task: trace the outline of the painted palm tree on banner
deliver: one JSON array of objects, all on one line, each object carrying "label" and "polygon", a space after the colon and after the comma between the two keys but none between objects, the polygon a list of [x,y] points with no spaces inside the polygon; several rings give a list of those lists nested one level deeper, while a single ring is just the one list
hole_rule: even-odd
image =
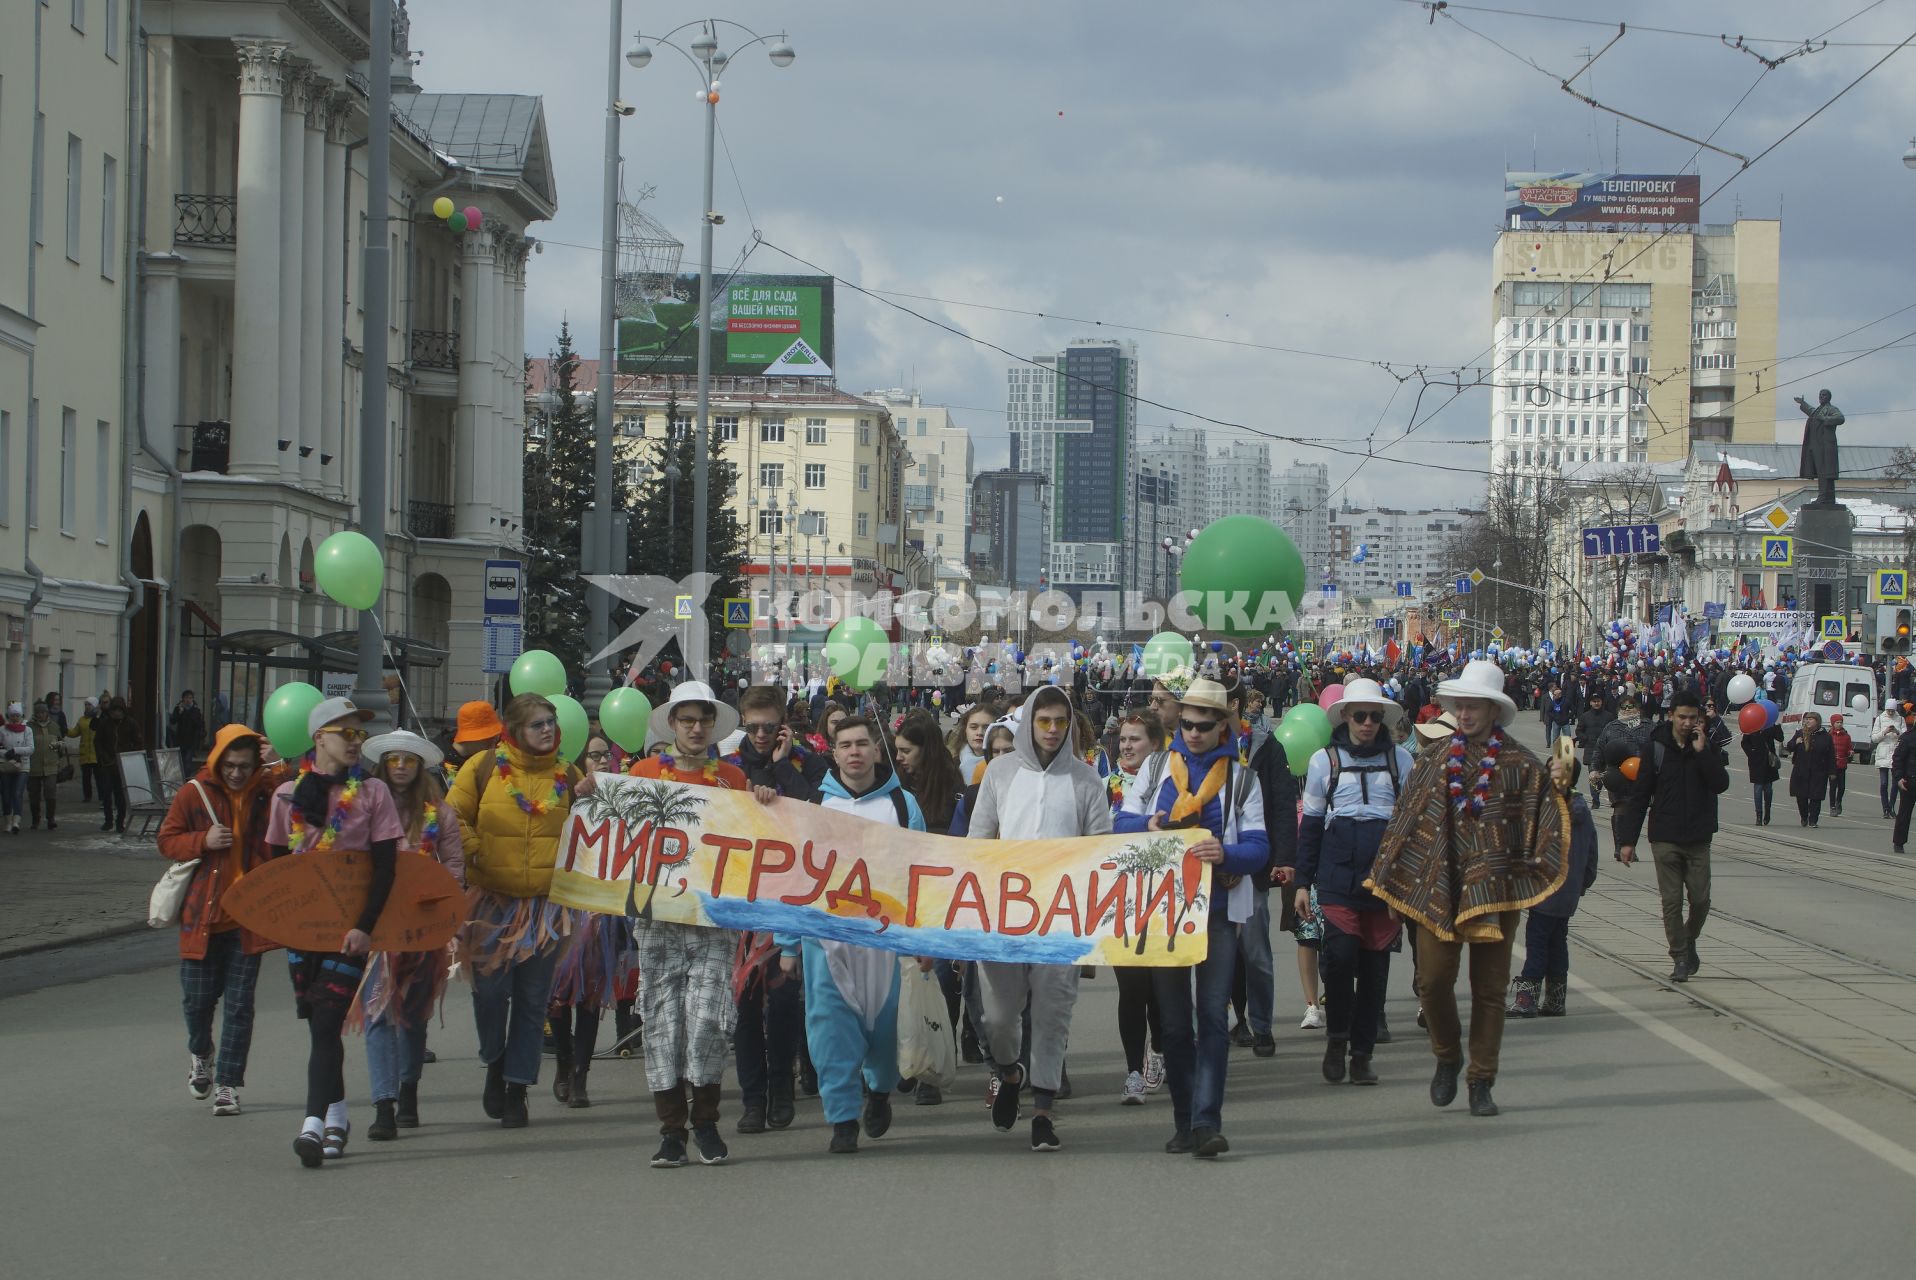
[{"label": "painted palm tree on banner", "polygon": [[[585,800],[591,820],[613,819],[635,834],[641,849],[650,849],[653,831],[662,828],[680,828],[696,820],[707,803],[688,785],[657,779],[640,779],[602,787]],[[650,859],[645,857],[635,861],[626,910],[628,919],[651,919],[651,896],[649,892],[643,908],[637,905],[636,892],[641,883],[641,871]]]}]

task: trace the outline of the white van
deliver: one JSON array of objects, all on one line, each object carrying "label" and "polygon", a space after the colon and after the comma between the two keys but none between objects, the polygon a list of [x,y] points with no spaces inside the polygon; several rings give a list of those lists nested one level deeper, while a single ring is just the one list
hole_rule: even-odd
[{"label": "white van", "polygon": [[[1786,739],[1794,732],[1804,713],[1814,711],[1820,715],[1826,729],[1833,714],[1841,714],[1854,742],[1854,761],[1870,765],[1870,728],[1879,707],[1880,692],[1875,671],[1871,667],[1832,663],[1805,663],[1796,669],[1779,723]],[[1867,699],[1867,709],[1856,711],[1854,700],[1860,695]]]}]

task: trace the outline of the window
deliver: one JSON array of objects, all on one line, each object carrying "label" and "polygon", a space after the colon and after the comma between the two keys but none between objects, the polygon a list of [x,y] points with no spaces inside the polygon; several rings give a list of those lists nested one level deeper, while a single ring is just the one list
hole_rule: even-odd
[{"label": "window", "polygon": [[804,467],[804,486],[808,489],[823,489],[826,484],[826,468],[824,463],[806,463]]},{"label": "window", "polygon": [[758,532],[764,536],[781,535],[784,531],[784,513],[776,508],[758,510]]},{"label": "window", "polygon": [[870,513],[861,511],[856,514],[855,523],[855,532],[857,537],[864,538],[870,535]]},{"label": "window", "polygon": [[38,421],[39,403],[37,399],[28,401],[26,429],[24,481],[26,523],[30,529],[38,527],[38,494],[37,475],[39,444]]},{"label": "window", "polygon": [[67,144],[66,221],[65,254],[70,261],[79,262],[81,217],[82,171],[82,144],[79,136],[69,134]]},{"label": "window", "polygon": [[922,479],[927,477],[928,471],[928,464],[924,462],[917,463],[917,476]]},{"label": "window", "polygon": [[738,438],[739,422],[737,415],[722,415],[712,419],[715,425],[717,438],[720,442],[736,442]]},{"label": "window", "polygon": [[860,491],[870,491],[870,464],[860,463],[857,469],[857,486]]},{"label": "window", "polygon": [[827,443],[827,423],[825,418],[808,418],[806,422],[805,435],[805,444],[809,446],[814,445],[823,445]]},{"label": "window", "polygon": [[60,443],[59,496],[59,529],[64,534],[71,535],[74,509],[76,505],[77,439],[77,414],[72,408],[63,408]]},{"label": "window", "polygon": [[858,430],[858,443],[860,447],[869,447],[871,443],[871,432],[869,421],[865,419],[860,419]]},{"label": "window", "polygon": [[682,415],[671,418],[668,429],[668,437],[673,440],[684,440],[690,438],[693,432],[693,419],[687,415]]},{"label": "window", "polygon": [[785,439],[785,418],[764,418],[760,424],[760,443],[783,443]]},{"label": "window", "polygon": [[117,162],[113,156],[104,156],[102,166],[100,256],[100,273],[103,278],[113,280],[117,255]]},{"label": "window", "polygon": [[109,59],[117,61],[120,53],[120,41],[118,28],[119,20],[119,0],[104,0],[103,21],[105,40],[105,54]]},{"label": "window", "polygon": [[1647,373],[1647,356],[1630,356],[1629,361],[1629,371],[1634,374]]},{"label": "window", "polygon": [[1699,354],[1694,357],[1693,367],[1698,370],[1730,370],[1735,368],[1735,357],[1733,353],[1727,354]]},{"label": "window", "polygon": [[1630,327],[1632,342],[1648,342],[1650,338],[1650,328],[1648,324],[1641,324],[1633,323]]},{"label": "window", "polygon": [[777,489],[783,487],[784,479],[784,465],[780,463],[760,463],[759,468],[759,485],[763,488]]}]

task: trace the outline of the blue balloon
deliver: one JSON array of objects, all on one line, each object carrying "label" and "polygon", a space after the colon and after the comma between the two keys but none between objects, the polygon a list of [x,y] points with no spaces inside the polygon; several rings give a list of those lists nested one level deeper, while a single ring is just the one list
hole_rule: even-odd
[{"label": "blue balloon", "polygon": [[1780,717],[1780,707],[1771,699],[1764,697],[1755,701],[1764,711],[1766,719],[1766,728],[1774,726]]}]

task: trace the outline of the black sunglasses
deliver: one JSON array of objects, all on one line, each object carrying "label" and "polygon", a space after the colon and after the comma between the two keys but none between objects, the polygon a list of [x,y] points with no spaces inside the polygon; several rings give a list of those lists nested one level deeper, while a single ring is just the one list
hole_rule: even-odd
[{"label": "black sunglasses", "polygon": [[776,722],[759,722],[745,724],[743,728],[745,733],[754,736],[759,736],[777,733],[782,726]]},{"label": "black sunglasses", "polygon": [[1384,714],[1380,711],[1366,711],[1358,710],[1347,713],[1347,719],[1356,723],[1364,723],[1381,722],[1384,718]]},{"label": "black sunglasses", "polygon": [[1182,729],[1187,732],[1196,733],[1206,733],[1216,728],[1218,721],[1200,722],[1181,718],[1179,722]]}]

